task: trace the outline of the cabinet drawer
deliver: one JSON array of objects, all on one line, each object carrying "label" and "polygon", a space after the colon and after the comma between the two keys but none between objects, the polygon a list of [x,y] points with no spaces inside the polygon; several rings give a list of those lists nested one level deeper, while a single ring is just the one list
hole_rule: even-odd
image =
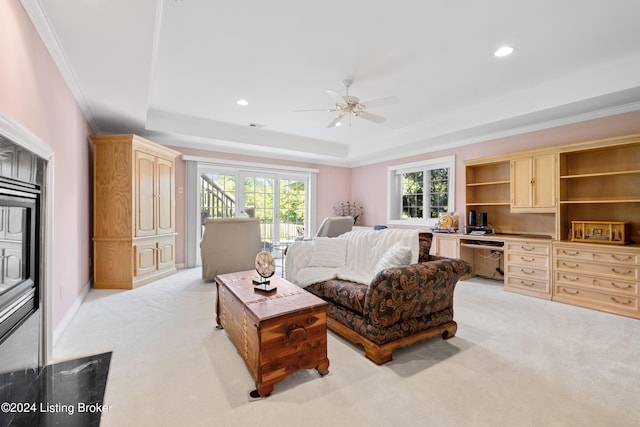
[{"label": "cabinet drawer", "polygon": [[527,278],[508,275],[505,278],[505,288],[516,288],[535,292],[539,292],[549,294],[550,292],[549,282],[546,280],[538,280]]},{"label": "cabinet drawer", "polygon": [[508,240],[505,244],[505,250],[509,253],[513,252],[529,254],[536,255],[543,255],[548,256],[550,252],[550,245],[545,243],[532,242],[524,241],[515,241],[509,242]]},{"label": "cabinet drawer", "polygon": [[640,265],[639,261],[640,255],[632,252],[618,251],[594,250],[590,249],[586,250],[581,247],[574,247],[556,246],[554,251],[555,257],[568,259],[599,262],[613,264],[636,265]]},{"label": "cabinet drawer", "polygon": [[622,294],[626,294],[638,296],[638,282],[629,282],[612,279],[607,279],[589,276],[579,273],[574,274],[567,272],[556,271],[555,276],[555,283],[571,286],[574,285],[581,285],[596,288],[605,291],[609,291],[618,292]]},{"label": "cabinet drawer", "polygon": [[528,266],[514,265],[510,264],[506,266],[506,271],[508,276],[514,276],[526,279],[527,280],[536,279],[540,280],[547,281],[549,277],[548,270],[544,268],[539,268]]},{"label": "cabinet drawer", "polygon": [[625,315],[629,315],[636,318],[640,316],[640,311],[638,307],[638,297],[634,296],[622,296],[614,294],[560,284],[556,284],[554,288],[554,293],[553,300],[605,311]]},{"label": "cabinet drawer", "polygon": [[614,278],[617,280],[624,280],[633,281],[638,280],[640,268],[626,265],[599,264],[572,259],[560,258],[555,261],[556,269],[567,272],[576,273],[591,273]]},{"label": "cabinet drawer", "polygon": [[525,254],[519,253],[508,253],[506,257],[507,259],[507,263],[510,265],[525,267],[536,267],[549,268],[549,257],[542,255]]}]

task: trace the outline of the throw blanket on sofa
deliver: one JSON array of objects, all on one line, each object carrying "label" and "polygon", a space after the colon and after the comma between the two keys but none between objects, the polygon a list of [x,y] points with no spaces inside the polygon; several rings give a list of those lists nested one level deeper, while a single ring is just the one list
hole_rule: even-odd
[{"label": "throw blanket on sofa", "polygon": [[[312,241],[296,241],[288,248],[285,265],[286,279],[304,288],[314,283],[336,278],[362,283],[369,284],[378,272],[378,268],[382,269],[394,266],[414,264],[418,261],[419,251],[419,229],[386,229],[380,230],[351,231],[336,238],[317,238]],[[403,249],[408,256],[402,257]]]}]

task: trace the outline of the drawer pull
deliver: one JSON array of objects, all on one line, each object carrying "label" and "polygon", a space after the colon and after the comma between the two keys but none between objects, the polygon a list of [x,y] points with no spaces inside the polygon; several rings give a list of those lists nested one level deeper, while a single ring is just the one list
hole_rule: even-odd
[{"label": "drawer pull", "polygon": [[578,295],[579,293],[580,292],[576,290],[575,292],[570,292],[564,288],[562,288],[562,291],[565,293],[572,295]]},{"label": "drawer pull", "polygon": [[571,281],[578,281],[579,279],[579,277],[576,277],[572,278],[565,275],[562,276],[562,278]]},{"label": "drawer pull", "polygon": [[527,262],[534,262],[535,260],[535,258],[531,257],[532,258],[521,257],[521,260]]},{"label": "drawer pull", "polygon": [[619,271],[614,268],[613,268],[610,270],[619,275],[629,275],[633,273],[631,272],[633,271],[629,270],[625,272]]},{"label": "drawer pull", "polygon": [[525,251],[534,251],[535,249],[535,247],[525,246],[521,246],[521,249]]},{"label": "drawer pull", "polygon": [[520,269],[521,272],[525,274],[534,274],[535,272],[535,270],[530,270]]},{"label": "drawer pull", "polygon": [[611,297],[612,300],[616,303],[622,305],[628,305],[632,303],[633,301],[631,300],[627,300],[629,301],[623,302],[618,300],[614,297]]},{"label": "drawer pull", "polygon": [[563,249],[563,254],[570,256],[576,256],[580,254],[580,252],[578,251],[571,252],[564,250]]},{"label": "drawer pull", "polygon": [[531,287],[535,286],[535,283],[533,282],[527,282],[520,280],[522,281],[520,281],[522,285],[529,287]]},{"label": "drawer pull", "polygon": [[579,264],[577,263],[573,265],[570,265],[565,262],[563,262],[562,265],[569,268],[579,268]]},{"label": "drawer pull", "polygon": [[632,257],[631,256],[619,257],[615,255],[617,254],[611,254],[611,257],[616,260],[621,261],[627,261],[632,259]]},{"label": "drawer pull", "polygon": [[632,288],[632,286],[628,284],[624,287],[618,285],[614,282],[611,282],[611,285],[616,288],[624,290],[624,289],[628,289]]}]

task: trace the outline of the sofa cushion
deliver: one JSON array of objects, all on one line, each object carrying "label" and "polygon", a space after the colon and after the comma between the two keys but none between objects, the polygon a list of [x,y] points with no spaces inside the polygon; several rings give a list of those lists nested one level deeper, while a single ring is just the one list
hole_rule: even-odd
[{"label": "sofa cushion", "polygon": [[374,269],[376,272],[390,268],[409,265],[411,261],[411,248],[403,245],[399,242],[388,249],[382,257],[377,263]]},{"label": "sofa cushion", "polygon": [[368,286],[363,284],[345,280],[336,279],[333,279],[322,282],[313,284],[305,288],[307,290],[319,297],[334,304],[337,304],[361,315],[363,314],[364,301]]}]

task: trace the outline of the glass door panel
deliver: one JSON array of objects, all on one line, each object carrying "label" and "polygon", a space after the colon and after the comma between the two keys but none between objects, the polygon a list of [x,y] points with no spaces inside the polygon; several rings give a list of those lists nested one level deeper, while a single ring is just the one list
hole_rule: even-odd
[{"label": "glass door panel", "polygon": [[241,214],[251,217],[256,217],[260,219],[262,246],[263,250],[271,251],[274,243],[278,241],[279,237],[279,228],[274,225],[278,222],[279,211],[273,208],[278,205],[278,194],[276,190],[276,177],[272,175],[253,173],[241,171],[239,175],[240,182],[244,183],[242,191],[239,191],[237,199]]},{"label": "glass door panel", "polygon": [[201,220],[200,235],[201,240],[204,230],[204,224],[207,217],[234,217],[237,215],[236,202],[236,174],[214,173],[202,173],[200,176],[200,216]]},{"label": "glass door panel", "polygon": [[298,238],[304,237],[305,226],[306,200],[305,181],[296,179],[279,179],[279,196],[280,202],[278,207],[280,212],[279,233],[279,242],[290,242]]}]

